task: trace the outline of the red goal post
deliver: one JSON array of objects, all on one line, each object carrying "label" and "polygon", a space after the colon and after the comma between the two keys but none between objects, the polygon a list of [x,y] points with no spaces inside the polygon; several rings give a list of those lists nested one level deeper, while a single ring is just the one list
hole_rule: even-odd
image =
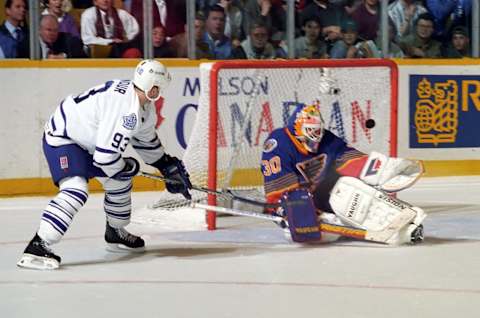
[{"label": "red goal post", "polygon": [[[397,87],[398,71],[395,63],[387,59],[356,59],[354,60],[267,60],[223,61],[202,64],[200,68],[201,94],[195,123],[184,158],[193,183],[216,189],[256,186],[261,186],[260,159],[263,142],[271,130],[283,126],[292,108],[299,103],[310,103],[319,100],[327,128],[360,150],[367,152],[375,150],[395,156],[397,152]],[[318,79],[324,69],[329,70],[329,76],[335,80],[340,90],[336,95],[320,94],[318,90]],[[212,230],[216,228],[216,217],[214,212],[208,212],[206,217],[208,229]],[[208,205],[217,205],[215,195],[208,195]],[[205,175],[197,179],[200,174]]]}]

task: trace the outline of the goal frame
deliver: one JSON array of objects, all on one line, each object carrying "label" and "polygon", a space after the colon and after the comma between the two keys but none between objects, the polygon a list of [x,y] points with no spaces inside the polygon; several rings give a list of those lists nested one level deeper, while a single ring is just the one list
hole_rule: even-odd
[{"label": "goal frame", "polygon": [[[333,67],[337,68],[360,67],[388,67],[390,70],[390,126],[390,156],[397,156],[397,140],[398,136],[397,131],[398,103],[398,70],[397,66],[392,60],[386,59],[340,59],[336,60],[248,60],[220,61],[214,62],[210,70],[210,87],[209,106],[209,125],[208,132],[209,136],[208,153],[208,176],[207,185],[209,189],[217,189],[217,142],[218,120],[218,86],[219,72],[223,69],[248,69],[261,67],[262,68],[308,68]],[[206,221],[208,230],[215,230],[217,226],[216,223],[216,213],[212,211],[207,211],[206,216]],[[207,201],[209,205],[217,205],[216,196],[213,194],[208,194]]]}]

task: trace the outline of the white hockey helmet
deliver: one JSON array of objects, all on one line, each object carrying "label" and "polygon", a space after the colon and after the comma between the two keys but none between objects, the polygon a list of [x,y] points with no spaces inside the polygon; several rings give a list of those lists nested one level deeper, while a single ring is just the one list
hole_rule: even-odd
[{"label": "white hockey helmet", "polygon": [[[152,59],[141,61],[137,66],[135,70],[134,76],[133,83],[136,87],[144,92],[147,98],[151,101],[155,101],[159,99],[162,95],[162,94],[168,86],[171,80],[170,74],[166,68],[163,64]],[[154,97],[149,97],[149,91],[155,86],[157,86],[159,90],[159,94]]]}]

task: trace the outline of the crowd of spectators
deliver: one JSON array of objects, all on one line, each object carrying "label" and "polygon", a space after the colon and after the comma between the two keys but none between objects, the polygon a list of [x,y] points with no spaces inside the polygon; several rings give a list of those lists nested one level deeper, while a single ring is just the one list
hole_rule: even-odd
[{"label": "crowd of spectators", "polygon": [[[119,58],[137,58],[143,56],[143,1],[139,0],[42,0],[39,33],[39,43],[42,58],[76,58],[97,57],[95,49],[99,47],[108,48],[106,57]],[[286,42],[287,14],[287,4],[285,0],[196,0],[195,30],[196,56],[203,59],[261,59],[284,58],[290,56]],[[380,0],[295,0],[295,36],[293,57],[298,58],[353,58],[384,57],[381,51],[380,10]],[[389,0],[388,19],[389,57],[402,58],[455,58],[471,56],[470,40],[472,0]],[[152,41],[155,58],[184,58],[188,56],[187,37],[186,0],[152,0],[153,10],[153,20]],[[5,20],[0,26],[0,58],[29,58],[29,30],[27,22],[28,10],[26,0],[5,0],[4,4]]]}]

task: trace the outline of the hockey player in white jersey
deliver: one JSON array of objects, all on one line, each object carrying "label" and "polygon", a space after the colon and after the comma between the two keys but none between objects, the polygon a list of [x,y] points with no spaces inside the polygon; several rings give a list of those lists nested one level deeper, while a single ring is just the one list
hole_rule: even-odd
[{"label": "hockey player in white jersey", "polygon": [[104,208],[106,215],[105,241],[110,250],[119,250],[142,251],[145,245],[143,239],[126,231],[125,226],[129,224],[131,212],[131,200],[132,178],[139,172],[139,163],[136,159],[122,156],[127,146],[130,143],[144,162],[157,168],[167,178],[177,182],[166,183],[167,190],[173,193],[182,193],[186,198],[190,198],[191,185],[188,174],[180,160],[165,153],[164,149],[155,131],[156,115],[153,102],[160,97],[170,82],[170,74],[160,62],[153,60],[144,60],[137,65],[133,80],[112,80],[91,89],[82,94],[65,98],[55,111],[46,124],[43,139],[43,150],[49,166],[53,181],[59,188],[59,192],[45,207],[37,232],[26,248],[17,266],[38,269],[55,269],[59,267],[61,260],[49,247],[60,240],[72,222],[75,215],[88,200],[88,180],[94,177],[98,179],[105,189]]}]

